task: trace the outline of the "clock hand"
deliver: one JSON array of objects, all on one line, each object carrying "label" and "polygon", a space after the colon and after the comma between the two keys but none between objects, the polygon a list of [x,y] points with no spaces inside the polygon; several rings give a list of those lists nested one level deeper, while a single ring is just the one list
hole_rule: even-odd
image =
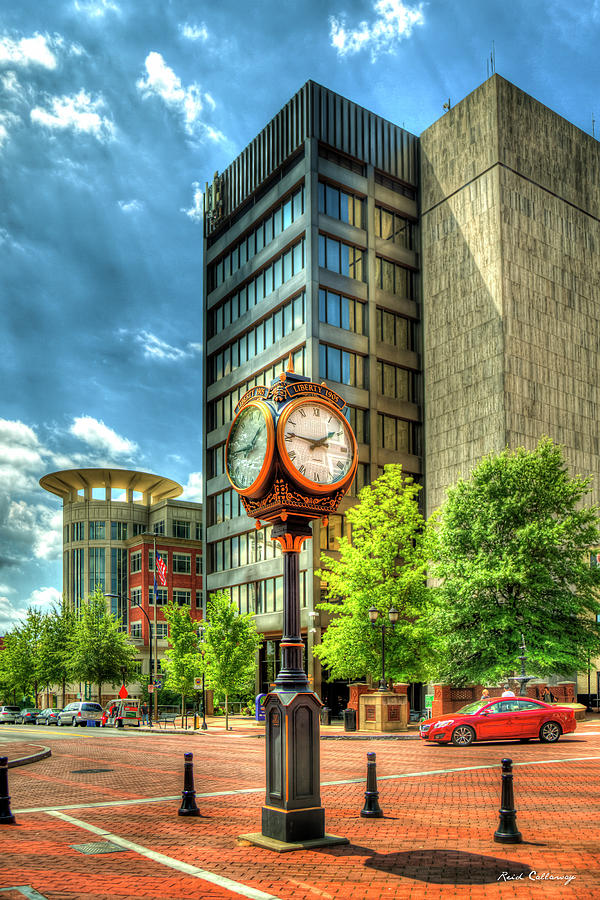
[{"label": "clock hand", "polygon": [[290,434],[289,432],[289,437],[293,438],[297,438],[305,441],[312,444],[314,439],[311,437],[309,437],[301,435],[291,432]]},{"label": "clock hand", "polygon": [[313,442],[312,443],[310,448],[311,450],[319,446],[327,447],[330,446],[326,442],[330,440],[336,433],[335,431],[327,433],[327,435]]}]

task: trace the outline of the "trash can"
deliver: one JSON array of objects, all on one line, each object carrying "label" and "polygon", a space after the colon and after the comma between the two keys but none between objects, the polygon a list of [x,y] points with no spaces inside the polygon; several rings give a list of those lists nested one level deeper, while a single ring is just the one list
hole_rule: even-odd
[{"label": "trash can", "polygon": [[343,711],[344,727],[344,732],[356,731],[356,710],[352,708],[348,708]]},{"label": "trash can", "polygon": [[321,725],[330,725],[330,718],[331,710],[327,707],[323,707],[320,714],[321,720]]},{"label": "trash can", "polygon": [[261,693],[255,697],[255,721],[260,722],[265,722],[264,699],[267,695],[265,693]]}]

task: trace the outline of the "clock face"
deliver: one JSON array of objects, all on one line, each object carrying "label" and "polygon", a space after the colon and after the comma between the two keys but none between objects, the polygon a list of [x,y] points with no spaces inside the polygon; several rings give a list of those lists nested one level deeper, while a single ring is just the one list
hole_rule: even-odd
[{"label": "clock face", "polygon": [[252,401],[241,410],[233,421],[229,434],[226,449],[226,468],[229,479],[236,490],[243,495],[250,495],[259,491],[263,488],[273,460],[274,436],[274,427],[269,409],[259,401]]},{"label": "clock face", "polygon": [[278,430],[278,441],[282,460],[289,474],[302,485],[323,493],[347,482],[352,477],[355,466],[356,446],[354,436],[346,419],[335,407],[321,401],[309,399],[292,404],[285,412]]}]

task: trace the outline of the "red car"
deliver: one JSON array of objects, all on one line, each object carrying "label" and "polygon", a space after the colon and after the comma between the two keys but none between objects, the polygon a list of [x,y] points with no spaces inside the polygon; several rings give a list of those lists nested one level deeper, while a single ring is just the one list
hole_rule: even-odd
[{"label": "red car", "polygon": [[442,715],[422,722],[420,726],[420,738],[432,743],[452,743],[457,746],[467,746],[476,741],[517,739],[524,742],[534,738],[546,743],[556,742],[562,734],[575,731],[576,723],[573,709],[522,697],[475,701],[452,713]]}]

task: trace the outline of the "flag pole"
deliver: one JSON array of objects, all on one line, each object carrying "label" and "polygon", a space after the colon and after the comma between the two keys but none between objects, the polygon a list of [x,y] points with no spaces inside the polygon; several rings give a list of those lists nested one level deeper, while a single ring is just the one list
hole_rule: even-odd
[{"label": "flag pole", "polygon": [[155,686],[153,692],[154,722],[158,720],[158,708],[156,682],[157,666],[157,607],[158,603],[156,578],[157,564],[156,534],[154,537],[154,554],[153,558],[154,568],[154,630],[153,638],[154,642],[154,671],[152,675],[153,682]]}]

